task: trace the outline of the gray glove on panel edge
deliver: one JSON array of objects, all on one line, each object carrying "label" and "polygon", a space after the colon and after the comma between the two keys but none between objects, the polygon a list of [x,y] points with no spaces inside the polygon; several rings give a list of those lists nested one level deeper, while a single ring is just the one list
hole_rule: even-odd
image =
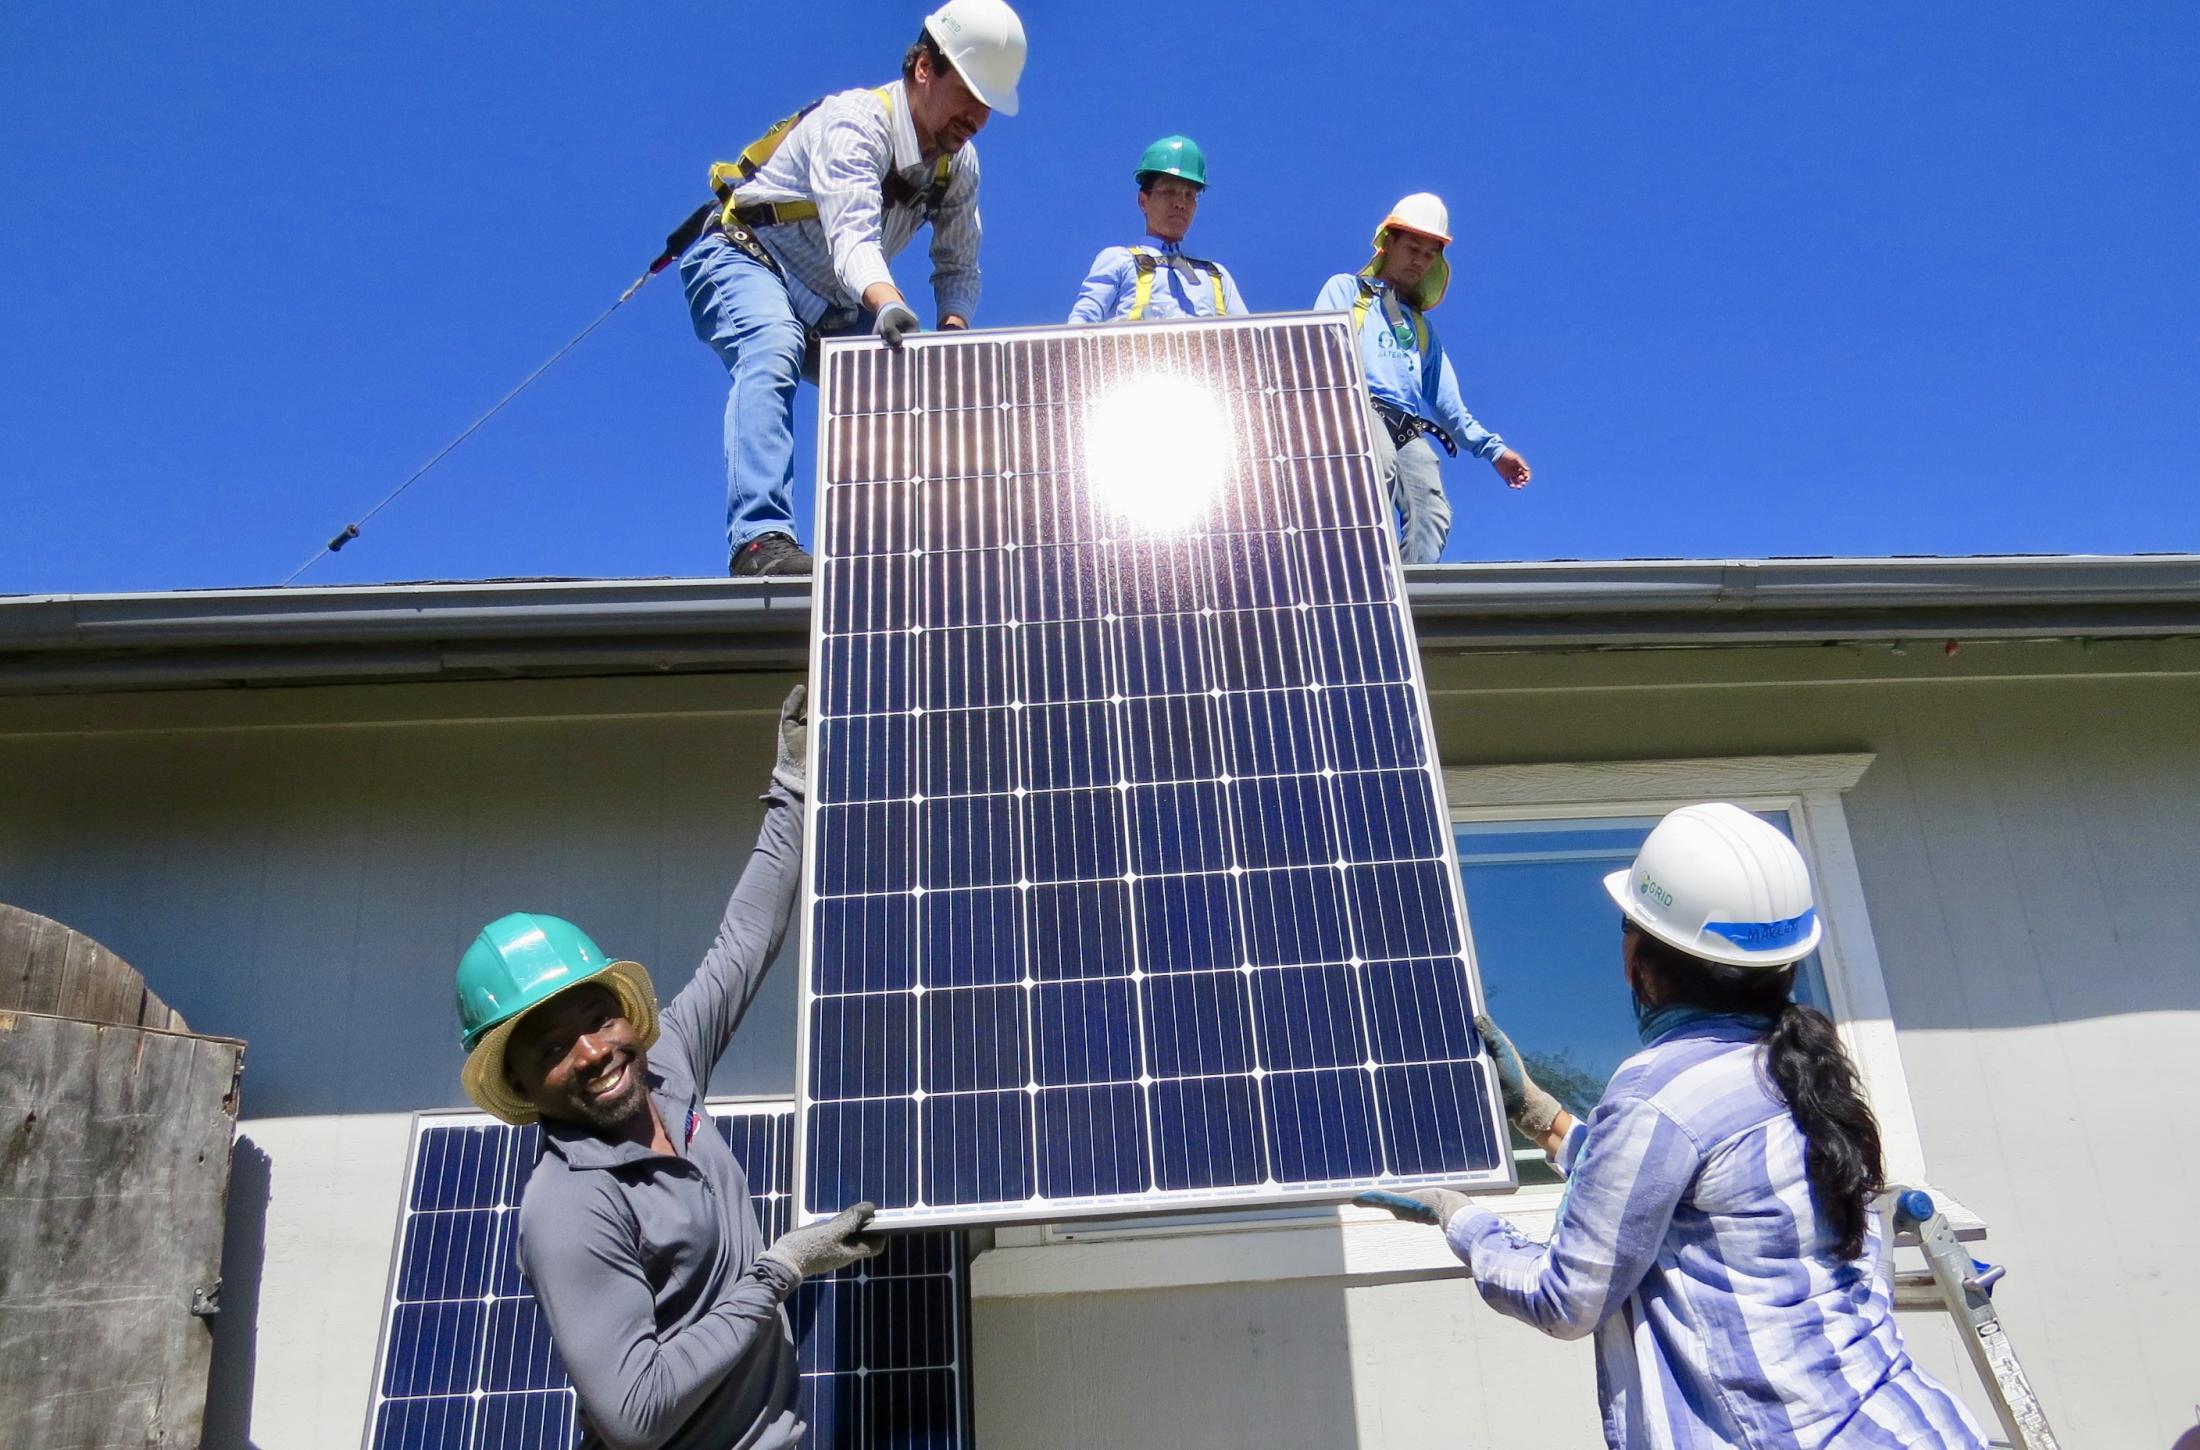
[{"label": "gray glove on panel edge", "polygon": [[863,1235],[860,1231],[876,1211],[874,1205],[865,1201],[849,1207],[831,1219],[788,1231],[761,1254],[792,1272],[798,1280],[828,1274],[879,1254],[884,1243],[877,1235]]}]

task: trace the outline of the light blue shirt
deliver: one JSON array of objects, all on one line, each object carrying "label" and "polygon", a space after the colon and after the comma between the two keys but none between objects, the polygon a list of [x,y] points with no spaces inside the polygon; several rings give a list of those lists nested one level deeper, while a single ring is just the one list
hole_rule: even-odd
[{"label": "light blue shirt", "polygon": [[[1400,341],[1385,307],[1385,296],[1396,296],[1388,283],[1370,281],[1374,292],[1360,331],[1361,350],[1371,394],[1378,401],[1441,426],[1462,451],[1487,460],[1496,458],[1507,446],[1501,436],[1483,427],[1465,406],[1453,370],[1434,328],[1402,298],[1396,298],[1398,310],[1409,329],[1426,336],[1426,349]],[[1314,304],[1316,310],[1351,310],[1359,299],[1361,276],[1341,273],[1328,280]]]},{"label": "light blue shirt", "polygon": [[1842,1260],[1811,1199],[1800,1127],[1762,1070],[1761,1020],[1714,1016],[1681,1024],[1620,1066],[1588,1120],[1572,1129],[1557,1159],[1570,1180],[1549,1242],[1534,1241],[1488,1210],[1463,1207],[1445,1229],[1487,1303],[1560,1339],[1593,1335],[1606,1442],[1623,1447],[1854,1447],[1906,1445],[1982,1447],[1985,1439],[1959,1402],[1912,1363],[1895,1323],[1888,1288],[1876,1271],[1883,1227],[1873,1215],[1861,1256]]},{"label": "light blue shirt", "polygon": [[[1179,245],[1150,236],[1138,245],[1158,256],[1151,297],[1142,321],[1216,316],[1213,280],[1205,267],[1192,267]],[[1139,267],[1129,247],[1109,247],[1098,254],[1067,319],[1072,323],[1094,323],[1126,319],[1135,303]],[[1248,310],[1227,267],[1220,267],[1228,316],[1241,316]]]}]

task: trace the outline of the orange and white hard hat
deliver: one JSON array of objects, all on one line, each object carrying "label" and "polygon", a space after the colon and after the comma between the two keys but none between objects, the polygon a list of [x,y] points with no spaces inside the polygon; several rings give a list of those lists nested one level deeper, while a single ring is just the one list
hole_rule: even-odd
[{"label": "orange and white hard hat", "polygon": [[[1372,278],[1381,271],[1384,250],[1393,231],[1405,231],[1427,237],[1447,246],[1452,240],[1447,208],[1441,198],[1432,193],[1422,192],[1402,197],[1392,208],[1374,234],[1373,243],[1376,252],[1361,274]],[[1448,260],[1440,253],[1407,300],[1424,313],[1438,305],[1448,288],[1450,273]]]}]

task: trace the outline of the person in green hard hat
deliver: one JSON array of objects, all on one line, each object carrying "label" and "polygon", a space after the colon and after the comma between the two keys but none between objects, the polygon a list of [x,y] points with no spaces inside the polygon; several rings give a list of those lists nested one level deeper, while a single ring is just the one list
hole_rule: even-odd
[{"label": "person in green hard hat", "polygon": [[1181,249],[1208,181],[1204,153],[1188,136],[1170,135],[1155,142],[1144,152],[1135,174],[1147,236],[1142,243],[1107,248],[1098,254],[1069,314],[1070,323],[1243,315],[1248,310],[1229,271],[1218,262],[1189,256]]},{"label": "person in green hard hat", "polygon": [[742,1167],[705,1117],[703,1091],[785,937],[801,875],[806,746],[805,690],[798,685],[781,709],[778,750],[757,845],[728,902],[716,940],[690,982],[660,1013],[648,972],[638,963],[612,958],[575,924],[541,913],[516,912],[486,926],[462,957],[456,980],[467,1093],[481,1108],[509,1124],[542,1123],[541,1146],[518,1211],[518,1256],[578,1394],[586,1447],[719,1450],[723,1447],[793,1447],[804,1438],[795,1347],[783,1304],[806,1276],[827,1273],[878,1252],[877,1240],[863,1234],[869,1203],[764,1243]]}]

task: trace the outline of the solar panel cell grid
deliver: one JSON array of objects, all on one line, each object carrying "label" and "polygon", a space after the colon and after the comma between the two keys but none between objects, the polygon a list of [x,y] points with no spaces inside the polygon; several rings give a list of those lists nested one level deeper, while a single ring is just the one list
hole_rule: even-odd
[{"label": "solar panel cell grid", "polygon": [[[576,1400],[540,1312],[515,1259],[516,1207],[539,1148],[539,1128],[515,1129],[478,1115],[448,1114],[420,1119],[370,1417],[368,1450],[561,1450],[579,1440]],[[894,1235],[880,1259],[806,1284],[789,1304],[810,1443],[839,1450],[957,1450],[970,1442],[963,1376],[964,1288],[961,1236],[950,1231]],[[792,1112],[783,1104],[711,1105],[714,1125],[743,1165],[767,1240],[791,1226]]]},{"label": "solar panel cell grid", "polygon": [[[1471,962],[1411,635],[1372,464],[1357,354],[1342,322],[1313,317],[930,339],[898,353],[847,343],[827,348],[821,430],[817,739],[804,997],[800,1193],[805,1216],[868,1197],[889,1221],[986,1222],[1340,1195],[1367,1180],[1510,1183],[1493,1093],[1471,1025]],[[1413,993],[1378,995],[1401,962],[1427,969]]]}]

